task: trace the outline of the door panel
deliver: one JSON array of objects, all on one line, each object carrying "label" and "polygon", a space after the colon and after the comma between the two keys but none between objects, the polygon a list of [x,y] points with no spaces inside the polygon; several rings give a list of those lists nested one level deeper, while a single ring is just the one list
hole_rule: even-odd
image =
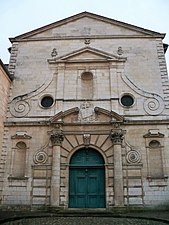
[{"label": "door panel", "polygon": [[105,203],[104,199],[105,195],[105,183],[103,177],[104,179],[104,168],[100,168],[96,169],[97,168],[93,169],[89,169],[88,174],[88,207],[91,208],[96,208],[105,207]]},{"label": "door panel", "polygon": [[[69,207],[74,208],[104,208],[105,206],[105,173],[103,165],[97,166],[96,165],[92,167],[90,163],[90,167],[89,164],[85,166],[84,165],[85,159],[87,162],[91,161],[89,151],[85,156],[85,151],[83,151],[82,155],[81,153],[82,159],[82,165],[77,167],[76,161],[74,159],[72,163],[76,164],[76,167],[70,167],[69,191]],[[92,151],[92,161],[94,161],[94,154]],[[79,157],[80,153],[77,158],[79,163],[80,158]],[[95,155],[97,160],[96,160],[98,164],[99,161]]]},{"label": "door panel", "polygon": [[85,171],[82,169],[77,169],[79,170],[73,169],[71,169],[70,172],[70,206],[75,208],[78,207],[84,208],[84,207],[86,200],[86,180]]},{"label": "door panel", "polygon": [[105,206],[105,189],[104,174],[104,170],[100,168],[98,169],[94,169],[88,168],[90,169],[71,169],[70,172],[70,207],[75,208],[104,208]]}]

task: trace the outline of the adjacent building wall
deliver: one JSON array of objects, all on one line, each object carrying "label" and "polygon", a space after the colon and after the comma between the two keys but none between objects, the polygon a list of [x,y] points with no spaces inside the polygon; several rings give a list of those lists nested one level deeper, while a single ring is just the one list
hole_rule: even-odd
[{"label": "adjacent building wall", "polygon": [[9,91],[11,83],[11,79],[9,73],[5,67],[5,66],[1,60],[0,61],[0,108],[1,106],[0,115],[0,154],[2,149],[3,132],[4,128],[4,124],[3,124],[6,119],[7,109],[8,99]]}]

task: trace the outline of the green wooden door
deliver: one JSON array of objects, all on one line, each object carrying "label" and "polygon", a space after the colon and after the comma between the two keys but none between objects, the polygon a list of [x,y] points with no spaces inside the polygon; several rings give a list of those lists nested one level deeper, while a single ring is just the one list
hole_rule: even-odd
[{"label": "green wooden door", "polygon": [[73,155],[73,156],[70,163],[69,196],[69,207],[74,208],[104,208],[105,206],[105,180],[104,161],[101,155],[96,151],[92,149],[82,149],[78,151]]}]

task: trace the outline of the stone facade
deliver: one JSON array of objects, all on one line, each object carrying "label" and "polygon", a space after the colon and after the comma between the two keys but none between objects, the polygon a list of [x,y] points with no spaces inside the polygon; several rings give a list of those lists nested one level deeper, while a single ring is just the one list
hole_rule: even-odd
[{"label": "stone facade", "polygon": [[[14,78],[13,86],[10,93],[10,100],[5,127],[3,153],[2,157],[5,162],[1,174],[3,178],[1,204],[46,205],[67,208],[71,207],[70,200],[71,196],[70,189],[74,190],[72,203],[78,208],[102,207],[96,201],[98,195],[102,196],[103,204],[106,208],[129,206],[143,206],[167,204],[169,200],[169,155],[168,151],[169,139],[169,86],[165,59],[162,41],[165,35],[90,13],[84,12],[38,29],[10,39],[12,43],[11,55],[9,69]],[[101,195],[97,186],[97,179],[101,179],[93,173],[102,170],[105,191]],[[78,161],[74,163],[75,156],[79,152],[86,154],[91,154],[97,163],[86,165],[83,159],[90,163],[90,159],[77,157]],[[85,188],[83,193],[78,192],[78,184],[81,190],[85,187],[95,191],[88,193]],[[103,160],[105,165],[98,165],[97,153]],[[90,193],[92,196],[91,205],[87,203]],[[74,171],[74,181],[71,180],[70,171]],[[92,183],[86,187],[86,183],[82,184],[86,179]],[[86,172],[86,175],[78,175],[79,171]],[[87,175],[90,171],[92,175]]]}]

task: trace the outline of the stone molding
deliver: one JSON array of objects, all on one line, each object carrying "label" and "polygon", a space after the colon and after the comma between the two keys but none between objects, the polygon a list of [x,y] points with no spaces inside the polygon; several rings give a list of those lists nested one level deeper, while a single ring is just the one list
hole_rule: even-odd
[{"label": "stone molding", "polygon": [[110,111],[103,108],[97,107],[95,107],[94,110],[96,114],[102,114],[106,115],[110,117],[112,122],[118,122],[122,123],[124,120],[123,116],[120,115],[113,111]]},{"label": "stone molding", "polygon": [[23,131],[19,131],[17,132],[16,133],[16,134],[12,136],[11,135],[11,139],[31,139],[32,137],[27,134],[28,133]]},{"label": "stone molding", "polygon": [[63,112],[63,111],[58,112],[57,114],[50,118],[50,122],[53,123],[57,123],[62,121],[64,117],[65,117],[72,114],[78,114],[79,112],[79,108],[78,107],[74,107],[74,108],[69,109]]},{"label": "stone molding", "polygon": [[159,132],[155,133],[151,133],[151,131],[148,131],[148,133],[142,136],[145,138],[164,138],[165,135]]}]

